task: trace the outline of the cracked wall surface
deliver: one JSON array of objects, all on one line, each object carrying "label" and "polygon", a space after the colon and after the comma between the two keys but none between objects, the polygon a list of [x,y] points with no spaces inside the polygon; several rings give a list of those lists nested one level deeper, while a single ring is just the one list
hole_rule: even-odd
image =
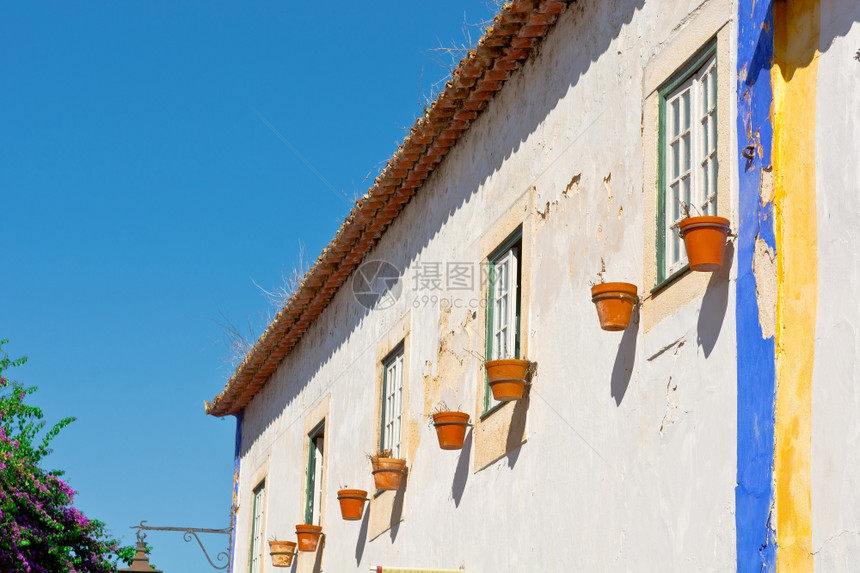
[{"label": "cracked wall surface", "polygon": [[815,570],[822,572],[850,572],[856,570],[860,561],[860,304],[845,299],[846,293],[857,291],[860,284],[860,233],[857,226],[857,215],[860,211],[860,162],[855,160],[860,142],[860,109],[856,106],[845,106],[844,101],[855,101],[860,90],[860,62],[855,58],[860,45],[860,4],[852,0],[827,0],[820,3],[820,31],[815,138],[816,146],[816,183],[818,294],[815,335],[807,340],[814,347],[815,359],[812,380],[812,465],[811,469],[812,519],[812,546]]}]

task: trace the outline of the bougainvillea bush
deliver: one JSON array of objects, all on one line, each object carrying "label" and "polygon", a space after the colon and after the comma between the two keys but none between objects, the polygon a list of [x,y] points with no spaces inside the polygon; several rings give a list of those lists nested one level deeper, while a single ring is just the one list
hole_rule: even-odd
[{"label": "bougainvillea bush", "polygon": [[46,431],[42,411],[25,403],[25,398],[37,390],[6,378],[3,372],[26,363],[26,358],[13,360],[2,350],[8,340],[0,340],[0,571],[7,573],[29,572],[36,573],[113,573],[120,561],[130,564],[134,551],[129,547],[120,547],[116,540],[108,536],[102,523],[88,518],[72,505],[75,492],[60,478],[62,472],[44,470],[40,464],[45,456],[50,453],[50,441],[75,418],[65,418]]}]

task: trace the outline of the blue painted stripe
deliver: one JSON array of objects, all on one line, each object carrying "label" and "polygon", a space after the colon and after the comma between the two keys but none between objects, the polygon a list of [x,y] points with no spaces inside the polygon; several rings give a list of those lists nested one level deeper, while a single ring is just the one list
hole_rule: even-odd
[{"label": "blue painted stripe", "polygon": [[234,553],[236,538],[237,513],[236,509],[238,504],[239,488],[239,482],[241,455],[242,427],[243,423],[243,410],[236,415],[236,425],[234,449],[234,468],[231,513],[231,535],[228,570],[234,572]]},{"label": "blue painted stripe", "polygon": [[[753,263],[756,240],[761,239],[775,252],[773,203],[761,204],[760,189],[762,167],[770,167],[773,132],[770,115],[773,93],[770,76],[773,54],[773,21],[772,0],[739,0],[738,29],[738,101],[739,223],[737,248],[738,266],[736,315],[737,353],[737,431],[736,540],[738,572],[776,571],[776,539],[771,517],[771,509],[774,497],[772,482],[774,453],[775,380],[775,349],[773,337],[764,340],[760,326]],[[750,143],[758,144],[750,161],[743,154]]]}]

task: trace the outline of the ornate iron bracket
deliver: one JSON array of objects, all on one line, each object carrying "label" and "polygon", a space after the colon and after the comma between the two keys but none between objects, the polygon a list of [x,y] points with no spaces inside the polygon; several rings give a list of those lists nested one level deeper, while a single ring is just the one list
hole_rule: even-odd
[{"label": "ornate iron bracket", "polygon": [[215,555],[215,560],[219,562],[227,561],[222,565],[216,565],[210,557],[205,547],[197,534],[199,533],[210,534],[231,534],[231,528],[217,529],[200,528],[178,527],[160,527],[143,525],[147,522],[143,519],[139,525],[130,527],[137,530],[136,536],[139,543],[143,543],[147,535],[142,531],[169,531],[182,532],[184,541],[191,542],[192,538],[196,540],[208,562],[215,570],[225,570],[229,564],[229,554],[230,548]]}]

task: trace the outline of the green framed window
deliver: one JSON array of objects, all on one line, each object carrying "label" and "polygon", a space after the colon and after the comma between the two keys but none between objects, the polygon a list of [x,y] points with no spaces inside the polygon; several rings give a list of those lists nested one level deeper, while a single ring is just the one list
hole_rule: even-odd
[{"label": "green framed window", "polygon": [[320,518],[321,502],[323,498],[324,470],[324,436],[325,422],[323,421],[314,428],[309,434],[307,474],[305,520],[306,524],[320,525]]},{"label": "green framed window", "polygon": [[263,526],[265,494],[265,481],[263,481],[253,490],[252,507],[251,542],[249,564],[249,573],[258,573],[262,570],[263,550]]},{"label": "green framed window", "polygon": [[716,215],[718,158],[717,153],[717,71],[716,42],[712,41],[698,53],[676,74],[658,90],[659,98],[657,246],[657,286],[686,270],[688,263],[678,224],[686,216],[685,205],[691,215]]},{"label": "green framed window", "polygon": [[404,359],[404,346],[402,342],[382,361],[383,371],[380,446],[380,450],[390,449],[394,458],[401,458],[402,416],[403,401]]},{"label": "green framed window", "polygon": [[[487,261],[487,283],[486,354],[487,360],[493,360],[520,357],[521,274],[522,228],[520,227],[489,255]],[[484,415],[504,403],[493,398],[486,376],[484,382]]]}]

